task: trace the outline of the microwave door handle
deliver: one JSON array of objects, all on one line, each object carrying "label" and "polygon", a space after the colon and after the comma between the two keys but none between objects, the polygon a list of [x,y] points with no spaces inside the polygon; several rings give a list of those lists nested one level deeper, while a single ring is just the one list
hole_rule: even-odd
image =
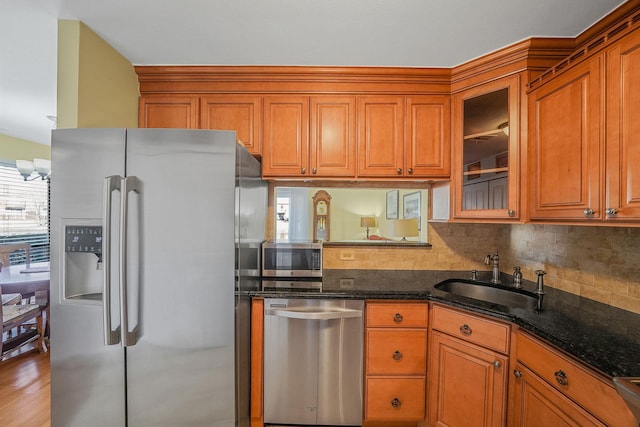
[{"label": "microwave door handle", "polygon": [[121,210],[120,214],[121,218],[120,235],[120,280],[121,334],[122,345],[125,347],[135,345],[137,340],[137,332],[138,326],[137,322],[133,330],[129,332],[128,307],[127,257],[128,223],[128,207],[129,193],[138,191],[138,179],[134,176],[130,176],[122,179],[121,200]]},{"label": "microwave door handle", "polygon": [[112,214],[112,206],[113,192],[122,190],[120,185],[122,177],[118,176],[110,176],[105,178],[103,190],[103,224],[102,247],[103,275],[103,307],[104,329],[104,342],[106,346],[118,344],[120,341],[120,325],[114,330],[112,330],[111,313],[112,308],[111,287],[111,236]]},{"label": "microwave door handle", "polygon": [[307,320],[329,320],[362,317],[362,310],[356,310],[316,311],[303,311],[280,309],[267,309],[264,314],[285,318]]}]

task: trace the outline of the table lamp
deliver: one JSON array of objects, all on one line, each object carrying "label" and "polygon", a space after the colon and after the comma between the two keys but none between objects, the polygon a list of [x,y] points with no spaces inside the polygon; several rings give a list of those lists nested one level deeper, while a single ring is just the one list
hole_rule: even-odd
[{"label": "table lamp", "polygon": [[418,226],[418,218],[408,218],[406,219],[398,219],[392,221],[392,234],[397,237],[402,236],[401,241],[407,241],[406,237],[414,237],[419,235]]},{"label": "table lamp", "polygon": [[362,227],[366,227],[366,238],[368,241],[369,237],[369,227],[375,227],[376,225],[376,218],[371,216],[367,217],[361,217],[360,220],[360,226]]}]

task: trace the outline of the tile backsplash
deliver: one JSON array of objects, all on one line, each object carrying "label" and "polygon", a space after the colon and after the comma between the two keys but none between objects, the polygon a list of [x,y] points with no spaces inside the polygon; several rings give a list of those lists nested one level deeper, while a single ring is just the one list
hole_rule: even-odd
[{"label": "tile backsplash", "polygon": [[488,271],[492,268],[483,264],[484,256],[497,250],[500,254],[500,268],[503,273],[512,274],[513,266],[520,265],[525,280],[536,281],[535,269],[546,270],[545,285],[562,290],[640,314],[640,228],[518,224],[514,225],[492,224],[430,223],[428,233],[432,248],[412,248],[354,247],[355,256],[353,260],[340,260],[340,248],[326,248],[324,252],[324,268],[393,269],[420,270],[424,269],[445,270],[469,270]]}]

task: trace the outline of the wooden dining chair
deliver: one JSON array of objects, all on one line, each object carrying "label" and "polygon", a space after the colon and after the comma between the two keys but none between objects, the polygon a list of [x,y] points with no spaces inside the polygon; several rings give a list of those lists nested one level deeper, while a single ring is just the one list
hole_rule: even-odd
[{"label": "wooden dining chair", "polygon": [[41,352],[47,351],[44,341],[43,312],[46,308],[48,304],[48,295],[46,291],[36,291],[36,304],[26,304],[0,305],[0,313],[2,320],[2,338],[0,341],[0,359],[4,360],[5,356],[12,351],[28,343],[36,342],[37,346],[34,350]]}]

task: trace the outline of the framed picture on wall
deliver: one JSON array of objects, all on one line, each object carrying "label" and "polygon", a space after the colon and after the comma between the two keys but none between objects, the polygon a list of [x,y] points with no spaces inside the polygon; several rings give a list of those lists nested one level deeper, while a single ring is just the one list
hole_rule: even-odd
[{"label": "framed picture on wall", "polygon": [[386,219],[398,219],[398,208],[399,204],[398,200],[399,190],[391,190],[386,193]]},{"label": "framed picture on wall", "polygon": [[403,196],[403,218],[418,218],[418,230],[420,230],[420,220],[421,198],[421,194],[418,190],[418,192],[410,193]]}]

